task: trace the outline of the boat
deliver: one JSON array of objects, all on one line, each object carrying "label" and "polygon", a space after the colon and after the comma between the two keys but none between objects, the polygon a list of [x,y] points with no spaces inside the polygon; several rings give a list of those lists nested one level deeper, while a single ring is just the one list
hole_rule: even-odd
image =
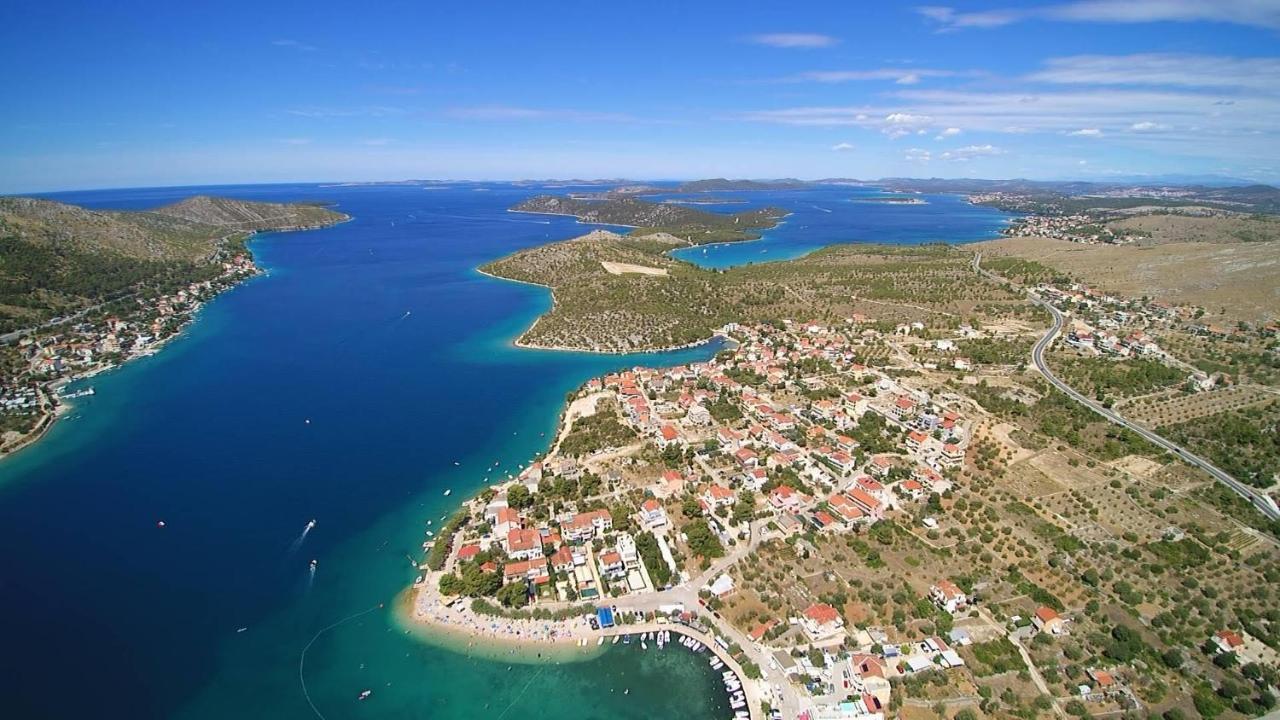
[{"label": "boat", "polygon": [[646,642],[642,639],[640,644],[642,650],[647,650],[648,646]]},{"label": "boat", "polygon": [[366,699],[372,695],[372,691],[367,689],[363,691],[358,695],[358,700],[362,701]]},{"label": "boat", "polygon": [[612,644],[616,644],[618,643],[620,638],[618,638],[620,637],[615,635],[612,640]]},{"label": "boat", "polygon": [[307,524],[305,530],[309,531],[315,528],[317,523],[315,519],[311,519]]},{"label": "boat", "polygon": [[247,631],[247,627],[239,627],[236,632],[238,633],[242,633],[246,631]]},{"label": "boat", "polygon": [[317,566],[317,560],[313,559],[310,562],[310,569],[314,572]]},{"label": "boat", "polygon": [[597,645],[598,646],[602,645],[604,641],[604,637],[602,636],[598,638]]},{"label": "boat", "polygon": [[451,495],[452,490],[450,489],[446,489],[443,493],[444,496],[447,496]]}]

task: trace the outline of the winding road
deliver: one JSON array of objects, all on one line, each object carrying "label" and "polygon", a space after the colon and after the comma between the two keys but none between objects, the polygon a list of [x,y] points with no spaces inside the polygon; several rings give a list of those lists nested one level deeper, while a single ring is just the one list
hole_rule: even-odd
[{"label": "winding road", "polygon": [[[1050,370],[1044,359],[1044,354],[1061,332],[1065,324],[1065,315],[1054,306],[1028,289],[1028,296],[1036,304],[1046,309],[1053,317],[1053,326],[1035,345],[1032,352],[1032,360],[1036,367],[1047,380],[1068,396],[1113,423],[1126,428],[1148,441],[1174,454],[1184,461],[1203,470],[1236,494],[1248,501],[1272,521],[1280,521],[1280,507],[1267,495],[1241,482],[1203,458],[1144,427],[1129,421],[1078,392],[1060,379]],[[998,283],[1009,283],[1005,279],[980,267],[981,253],[976,253],[972,265],[978,273]]]}]

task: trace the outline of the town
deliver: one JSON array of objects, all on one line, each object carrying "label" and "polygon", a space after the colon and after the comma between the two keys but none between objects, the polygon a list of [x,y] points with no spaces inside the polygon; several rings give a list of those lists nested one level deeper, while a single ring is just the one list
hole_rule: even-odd
[{"label": "town", "polygon": [[[1148,675],[1129,666],[1137,653],[1087,648],[1130,641],[1133,630],[1086,595],[1100,575],[1077,551],[1110,535],[1100,527],[1080,541],[1070,507],[1054,509],[1047,502],[1084,502],[1091,483],[1128,498],[1154,475],[1156,464],[1079,468],[1082,455],[1032,439],[991,410],[991,390],[1022,369],[1039,324],[1020,319],[935,326],[919,322],[887,326],[858,315],[836,323],[729,324],[720,330],[731,346],[711,361],[664,369],[636,368],[592,380],[573,397],[551,450],[480,493],[436,534],[429,528],[416,607],[418,617],[516,639],[566,641],[588,647],[606,636],[680,623],[743,670],[743,695],[789,717],[880,719],[907,706],[944,710],[948,696],[979,709],[1082,715],[1130,712],[1159,702]],[[1196,310],[1118,298],[1072,283],[1043,283],[1034,291],[1074,314],[1061,361],[1160,363],[1193,393],[1213,391],[1224,378],[1175,359],[1149,332],[1196,325]],[[1237,665],[1275,662],[1275,637],[1269,629],[1222,651],[1220,643],[1245,637],[1225,625],[1205,634],[1207,664],[1229,652]],[[1024,498],[994,484],[1016,461],[1041,479]],[[1185,529],[1153,520],[1152,547],[1198,544]],[[1257,568],[1278,568],[1269,544],[1245,528],[1237,546],[1260,554]],[[1126,527],[1112,532],[1127,545],[1140,539]],[[609,609],[608,629],[595,608]],[[1108,580],[1125,570],[1103,569]]]}]

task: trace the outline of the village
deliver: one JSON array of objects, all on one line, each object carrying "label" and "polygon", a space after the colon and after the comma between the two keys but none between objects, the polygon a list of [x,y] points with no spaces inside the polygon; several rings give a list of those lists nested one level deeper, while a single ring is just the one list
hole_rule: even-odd
[{"label": "village", "polygon": [[190,283],[176,291],[151,298],[130,297],[76,317],[50,323],[47,327],[30,333],[18,333],[3,345],[3,375],[0,379],[0,453],[8,454],[36,440],[67,407],[65,401],[93,393],[93,388],[84,388],[65,395],[67,386],[75,380],[87,378],[158,350],[164,343],[178,335],[205,303],[221,292],[260,272],[249,255],[241,253],[222,261],[215,277]]}]

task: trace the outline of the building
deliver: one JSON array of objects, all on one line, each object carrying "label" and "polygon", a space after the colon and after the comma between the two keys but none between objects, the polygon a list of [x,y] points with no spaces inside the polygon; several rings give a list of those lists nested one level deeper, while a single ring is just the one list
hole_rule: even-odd
[{"label": "building", "polygon": [[953,614],[967,606],[967,596],[960,588],[951,581],[943,579],[930,588],[929,597],[937,606],[946,611]]},{"label": "building", "polygon": [[537,529],[513,529],[508,532],[504,545],[508,557],[518,560],[543,557],[542,537]]},{"label": "building", "polygon": [[817,642],[831,639],[843,633],[843,621],[838,611],[833,607],[825,603],[815,603],[808,607],[804,612],[800,622],[803,630],[812,641]]},{"label": "building", "polygon": [[658,500],[651,498],[644,501],[641,506],[639,513],[639,519],[644,526],[653,529],[667,525],[667,517],[664,509]]},{"label": "building", "polygon": [[1046,606],[1042,606],[1035,611],[1032,620],[1033,626],[1040,632],[1046,632],[1054,635],[1061,634],[1065,629],[1065,620],[1053,609]]}]

